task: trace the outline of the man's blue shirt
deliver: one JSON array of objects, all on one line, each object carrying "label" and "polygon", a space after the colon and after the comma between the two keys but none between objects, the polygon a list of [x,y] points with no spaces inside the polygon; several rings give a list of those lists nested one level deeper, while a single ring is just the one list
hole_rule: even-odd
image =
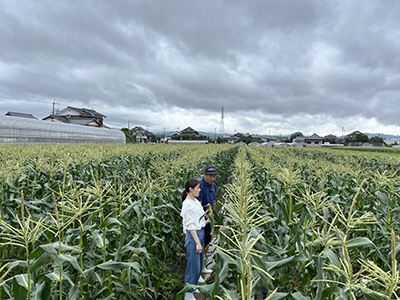
[{"label": "man's blue shirt", "polygon": [[199,196],[196,198],[202,203],[204,211],[208,210],[207,204],[209,204],[213,208],[214,201],[216,198],[216,193],[217,187],[215,183],[210,184],[205,181],[203,177],[200,182],[201,182],[201,190]]}]

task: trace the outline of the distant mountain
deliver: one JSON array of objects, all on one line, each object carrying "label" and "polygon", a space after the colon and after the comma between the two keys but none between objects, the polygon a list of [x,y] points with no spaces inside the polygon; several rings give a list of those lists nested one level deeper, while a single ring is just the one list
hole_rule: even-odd
[{"label": "distant mountain", "polygon": [[369,138],[377,136],[380,137],[384,138],[386,140],[398,140],[399,138],[400,137],[396,135],[392,135],[380,133],[365,133]]},{"label": "distant mountain", "polygon": [[[385,134],[381,133],[363,133],[366,134],[369,138],[377,136],[383,138],[386,140],[400,140],[400,137],[396,135]],[[207,132],[199,131],[199,134],[213,138],[216,135],[218,137],[220,136],[219,132],[215,133],[216,132]],[[252,134],[253,137],[259,136],[263,138],[271,137],[280,138],[286,137],[290,137],[290,135],[276,135],[272,136],[264,135]],[[167,136],[171,136],[175,131],[166,131],[165,134]],[[154,134],[159,135],[164,135],[164,132],[157,131],[159,132],[154,132]],[[228,134],[227,132],[226,136],[230,136],[234,134]],[[338,136],[339,139],[344,137],[342,136]]]},{"label": "distant mountain", "polygon": [[[400,137],[396,135],[392,135],[380,133],[365,133],[367,132],[363,133],[369,137],[369,138],[376,137],[376,136],[384,138],[386,140],[399,140],[400,138]],[[341,138],[345,138],[342,136],[338,136],[339,140]]]}]

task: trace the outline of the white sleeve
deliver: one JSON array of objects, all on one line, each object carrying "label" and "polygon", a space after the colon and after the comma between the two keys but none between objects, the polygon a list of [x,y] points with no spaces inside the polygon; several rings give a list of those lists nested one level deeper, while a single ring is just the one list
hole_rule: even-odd
[{"label": "white sleeve", "polygon": [[196,216],[195,212],[192,207],[188,207],[183,213],[182,211],[183,217],[183,219],[185,223],[184,226],[186,229],[187,230],[198,230],[198,221],[197,221],[195,216]]}]

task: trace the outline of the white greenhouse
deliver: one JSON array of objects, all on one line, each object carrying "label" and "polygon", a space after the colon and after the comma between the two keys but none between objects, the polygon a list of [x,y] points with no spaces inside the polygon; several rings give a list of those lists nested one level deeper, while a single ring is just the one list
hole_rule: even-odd
[{"label": "white greenhouse", "polygon": [[122,144],[126,142],[125,134],[122,131],[104,128],[100,128],[78,125],[58,123],[25,118],[6,116],[0,116],[0,144],[41,144],[64,143],[111,143]]}]

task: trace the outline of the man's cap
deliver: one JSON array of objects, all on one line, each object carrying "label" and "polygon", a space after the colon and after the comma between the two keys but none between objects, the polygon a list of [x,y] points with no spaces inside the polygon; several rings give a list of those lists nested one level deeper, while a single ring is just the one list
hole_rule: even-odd
[{"label": "man's cap", "polygon": [[207,166],[204,171],[204,174],[211,175],[216,175],[218,174],[217,170],[215,166],[209,165],[211,166]]}]

